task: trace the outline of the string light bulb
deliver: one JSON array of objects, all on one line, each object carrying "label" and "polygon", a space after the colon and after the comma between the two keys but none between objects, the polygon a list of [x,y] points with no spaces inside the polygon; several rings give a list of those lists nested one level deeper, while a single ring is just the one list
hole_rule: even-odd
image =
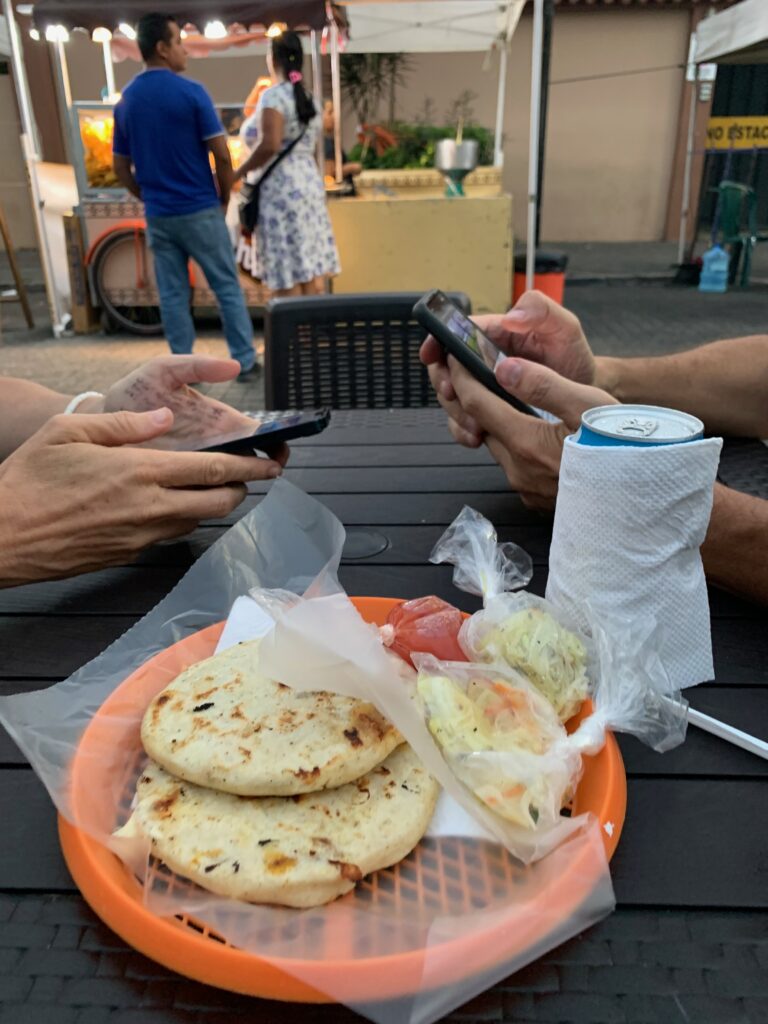
[{"label": "string light bulb", "polygon": [[210,22],[205,26],[204,33],[205,38],[213,40],[226,38],[228,33],[225,25],[220,20]]},{"label": "string light bulb", "polygon": [[64,25],[59,24],[57,25],[50,25],[46,27],[45,33],[45,37],[48,42],[58,42],[65,43],[69,41],[69,33]]},{"label": "string light bulb", "polygon": [[35,28],[31,28],[29,32],[30,37],[35,41],[40,41],[41,37],[39,31]]},{"label": "string light bulb", "polygon": [[136,32],[134,28],[130,25],[126,23],[120,23],[118,27],[121,34],[127,39],[132,41],[136,39]]},{"label": "string light bulb", "polygon": [[112,39],[112,34],[110,30],[105,27],[97,27],[92,34],[92,38],[93,42],[104,44],[110,42]]},{"label": "string light bulb", "polygon": [[281,36],[285,30],[286,26],[284,23],[274,22],[268,28],[266,32],[266,37],[272,39]]}]

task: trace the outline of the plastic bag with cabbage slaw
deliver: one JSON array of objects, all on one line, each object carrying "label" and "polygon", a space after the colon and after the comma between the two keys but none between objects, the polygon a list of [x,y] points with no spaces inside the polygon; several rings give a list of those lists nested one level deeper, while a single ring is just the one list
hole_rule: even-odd
[{"label": "plastic bag with cabbage slaw", "polygon": [[[445,707],[453,706],[454,724],[476,718],[488,728],[488,685],[478,688],[472,679],[490,665],[497,674],[514,672],[519,699],[530,711],[533,701],[525,686],[542,696],[553,717],[548,724],[549,745],[535,754],[546,757],[537,780],[530,763],[532,745],[541,747],[541,718],[527,713],[509,734],[508,721],[490,712],[494,725],[489,739],[480,728],[464,737],[472,751],[442,747],[457,772],[479,799],[502,778],[501,791],[513,797],[497,802],[497,812],[537,830],[552,822],[551,813],[541,814],[540,805],[549,808],[573,789],[581,771],[581,756],[601,749],[608,730],[629,732],[660,752],[684,741],[688,707],[678,694],[670,694],[669,682],[657,652],[661,626],[651,617],[638,617],[629,622],[603,611],[599,616],[589,609],[590,634],[584,633],[554,604],[529,593],[511,594],[509,588],[526,584],[532,575],[528,556],[513,544],[499,545],[492,525],[474,510],[465,507],[434,548],[430,561],[453,563],[455,585],[484,597],[484,608],[462,624],[458,639],[471,665],[447,665],[421,659],[418,689],[433,736],[445,736]],[[587,696],[592,699],[592,712],[569,737],[562,726],[578,712]],[[551,760],[560,760],[570,782],[551,769]],[[511,743],[522,760],[517,765],[508,757]],[[499,757],[492,765],[488,745]],[[537,810],[526,815],[526,806]]]}]

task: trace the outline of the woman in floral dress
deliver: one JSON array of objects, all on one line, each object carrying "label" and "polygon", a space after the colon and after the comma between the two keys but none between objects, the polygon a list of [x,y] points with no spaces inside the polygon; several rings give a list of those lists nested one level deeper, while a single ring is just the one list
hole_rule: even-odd
[{"label": "woman in floral dress", "polygon": [[238,263],[278,296],[323,293],[327,278],[340,271],[337,249],[327,210],[323,181],[316,162],[317,138],[322,124],[311,97],[304,87],[302,74],[303,52],[300,38],[292,31],[273,40],[268,60],[270,74],[275,84],[262,94],[254,114],[244,123],[241,136],[255,147],[236,173],[236,178],[257,181],[260,173],[288,143],[302,137],[268,176],[260,190],[258,225],[252,236],[243,238],[238,249]]}]

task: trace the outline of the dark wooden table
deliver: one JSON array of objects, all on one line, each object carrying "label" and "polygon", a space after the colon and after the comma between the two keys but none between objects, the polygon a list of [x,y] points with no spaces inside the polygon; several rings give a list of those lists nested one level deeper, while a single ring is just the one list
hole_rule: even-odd
[{"label": "dark wooden table", "polygon": [[[685,746],[660,756],[631,740],[620,739],[628,776],[628,812],[612,871],[619,907],[611,917],[487,992],[451,1017],[458,1021],[537,1021],[622,1024],[682,1022],[730,1024],[768,1020],[768,763],[691,728]],[[46,792],[4,731],[0,748],[0,1024],[191,1024],[325,1022],[360,1020],[341,1007],[303,1007],[250,1000],[185,980],[130,950],[94,916],[77,893],[59,852],[54,813]],[[477,602],[452,588],[449,569],[426,563],[432,544],[465,503],[494,521],[502,539],[515,540],[530,552],[537,568],[531,589],[543,594],[551,524],[523,508],[485,452],[469,452],[451,444],[440,412],[418,411],[336,413],[332,427],[318,439],[294,446],[288,477],[330,507],[350,529],[352,552],[384,547],[376,556],[346,559],[340,576],[349,594],[409,597],[435,593],[471,611]],[[0,591],[0,693],[37,689],[61,680],[123,633],[162,597],[228,523],[205,524],[186,540],[149,550],[136,566],[112,569],[73,580]],[[688,693],[693,706],[768,738],[768,639],[765,610],[717,591],[711,591],[716,680]],[[244,508],[253,507],[267,488],[255,487]]]}]

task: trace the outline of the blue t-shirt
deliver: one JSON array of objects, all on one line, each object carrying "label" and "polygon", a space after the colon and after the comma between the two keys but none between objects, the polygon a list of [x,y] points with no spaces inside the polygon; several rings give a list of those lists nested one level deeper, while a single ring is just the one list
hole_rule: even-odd
[{"label": "blue t-shirt", "polygon": [[225,133],[210,97],[203,86],[166,69],[148,69],[138,75],[126,88],[122,98],[115,108],[113,152],[131,159],[148,216],[174,216],[194,213],[218,205],[219,199],[209,160],[207,140]]}]

